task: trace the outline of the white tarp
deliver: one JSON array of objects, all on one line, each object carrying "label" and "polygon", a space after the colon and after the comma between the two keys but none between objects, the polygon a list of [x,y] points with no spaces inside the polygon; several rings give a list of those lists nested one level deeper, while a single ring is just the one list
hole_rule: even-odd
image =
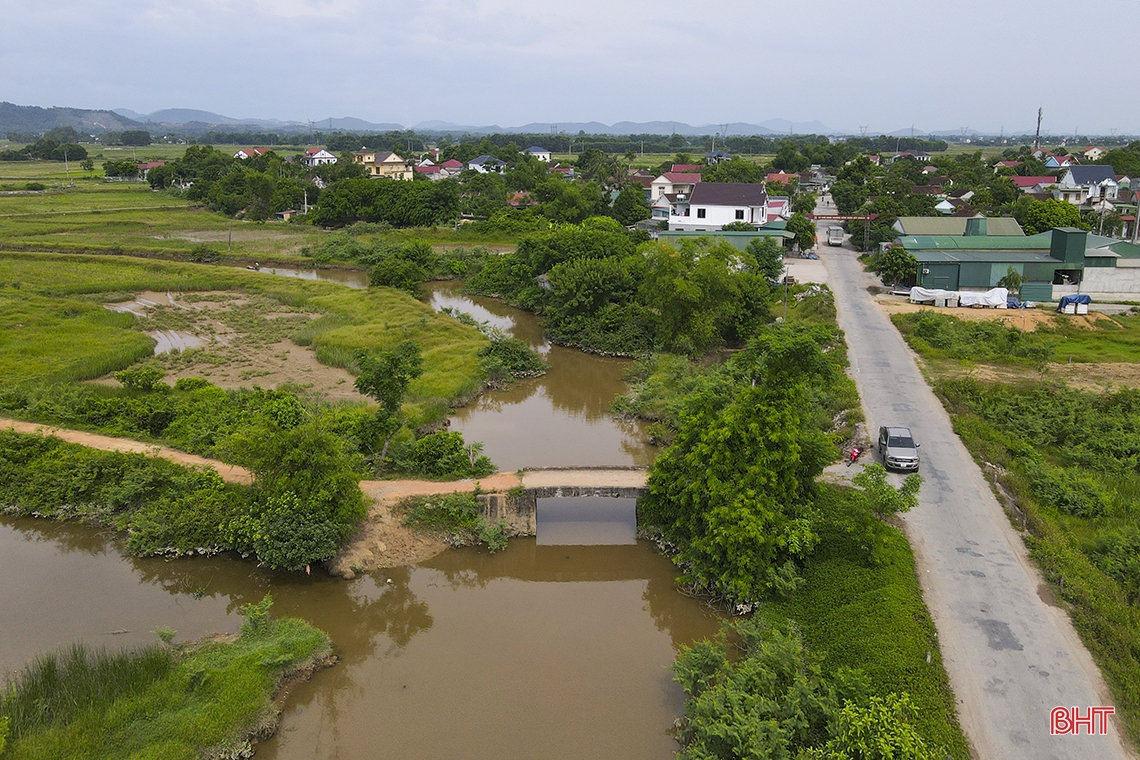
[{"label": "white tarp", "polygon": [[979,305],[1003,309],[1007,308],[1008,289],[999,287],[990,290],[983,293],[971,292],[960,292],[960,306],[966,306]]},{"label": "white tarp", "polygon": [[910,293],[909,300],[914,303],[919,303],[957,299],[959,292],[936,289],[928,289],[916,286],[911,288]]}]

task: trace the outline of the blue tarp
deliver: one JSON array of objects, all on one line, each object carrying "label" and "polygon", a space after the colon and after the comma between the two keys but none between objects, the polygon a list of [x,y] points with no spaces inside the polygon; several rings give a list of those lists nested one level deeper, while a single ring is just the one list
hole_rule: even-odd
[{"label": "blue tarp", "polygon": [[1075,294],[1073,295],[1066,295],[1061,298],[1059,302],[1058,311],[1063,311],[1066,306],[1072,304],[1084,304],[1086,305],[1091,303],[1091,297],[1086,294]]},{"label": "blue tarp", "polygon": [[1007,309],[1018,309],[1025,308],[1018,298],[1014,296],[1007,296]]}]

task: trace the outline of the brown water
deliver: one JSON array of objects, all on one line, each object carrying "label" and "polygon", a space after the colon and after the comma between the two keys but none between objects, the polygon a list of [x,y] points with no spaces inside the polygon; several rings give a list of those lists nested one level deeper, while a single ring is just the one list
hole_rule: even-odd
[{"label": "brown water", "polygon": [[349,581],[274,574],[233,558],[139,559],[123,555],[112,537],[78,525],[8,518],[0,524],[0,636],[0,667],[7,673],[37,654],[79,641],[116,648],[154,642],[153,629],[166,624],[179,630],[179,641],[238,627],[237,608],[272,591],[276,613],[302,617],[330,633],[343,660],[294,690],[286,705],[279,735],[258,749],[258,758],[670,758],[676,747],[668,731],[681,710],[682,694],[667,670],[678,645],[711,635],[720,622],[715,614],[675,590],[673,566],[644,543],[628,546],[541,546],[522,538],[495,556],[471,550],[453,550],[421,565],[378,572]]},{"label": "brown water", "polygon": [[631,362],[621,359],[603,357],[547,343],[536,315],[509,306],[496,299],[461,294],[461,282],[429,282],[427,300],[435,310],[449,307],[469,314],[527,343],[544,357],[551,367],[543,377],[520,381],[501,391],[490,391],[452,417],[451,429],[461,431],[468,441],[483,441],[485,453],[504,471],[527,467],[566,466],[650,465],[656,453],[639,422],[625,422],[609,417],[608,410],[616,397],[628,389],[622,375]]}]

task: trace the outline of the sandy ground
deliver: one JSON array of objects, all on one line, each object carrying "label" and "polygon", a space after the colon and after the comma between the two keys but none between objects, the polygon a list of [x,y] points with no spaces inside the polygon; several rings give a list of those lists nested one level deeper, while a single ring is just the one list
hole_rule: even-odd
[{"label": "sandy ground", "polygon": [[59,428],[4,418],[0,418],[0,428],[23,433],[31,433],[54,436],[66,441],[101,450],[136,453],[159,457],[187,466],[201,468],[214,468],[224,480],[235,483],[246,484],[251,483],[251,474],[242,468],[179,451],[167,447],[93,433]]},{"label": "sandy ground", "polygon": [[1091,328],[1097,320],[1110,318],[1102,314],[1074,315],[1059,315],[1051,309],[1025,309],[1015,310],[967,307],[947,308],[935,308],[928,305],[910,303],[905,296],[898,296],[884,294],[874,296],[873,301],[889,314],[904,313],[913,313],[924,310],[932,310],[964,320],[975,321],[998,321],[1025,331],[1032,331],[1042,324],[1051,324],[1055,318],[1060,316],[1068,320],[1068,324]]},{"label": "sandy ground", "polygon": [[[803,259],[793,256],[788,256],[784,258],[785,266],[785,274],[794,278],[797,284],[806,283],[818,283],[830,286],[827,270],[822,260]],[[826,251],[819,252],[821,256],[828,255]]]},{"label": "sandy ground", "polygon": [[[346,370],[321,364],[311,349],[297,345],[288,340],[264,342],[253,336],[234,331],[217,317],[218,312],[248,304],[249,299],[226,292],[197,293],[187,297],[176,294],[149,292],[139,293],[132,301],[104,305],[112,310],[128,312],[145,319],[161,308],[177,310],[186,319],[186,328],[147,331],[157,341],[156,354],[168,354],[172,349],[200,348],[201,353],[187,353],[163,359],[167,375],[164,381],[171,385],[183,377],[201,377],[222,388],[229,389],[256,385],[267,389],[289,384],[313,391],[330,400],[367,401],[355,390],[353,376]],[[283,311],[279,314],[267,313],[266,319],[297,317],[300,313]],[[107,377],[93,382],[114,385],[114,378]],[[308,319],[317,315],[303,314]]]}]

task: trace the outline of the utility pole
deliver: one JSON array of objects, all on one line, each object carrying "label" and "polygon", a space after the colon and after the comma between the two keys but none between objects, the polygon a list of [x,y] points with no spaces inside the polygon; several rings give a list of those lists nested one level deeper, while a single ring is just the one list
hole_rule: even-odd
[{"label": "utility pole", "polygon": [[64,150],[65,166],[65,172],[67,176],[68,182],[69,187],[73,185],[71,179],[69,170],[68,159],[66,150]]},{"label": "utility pole", "polygon": [[1043,113],[1043,108],[1039,107],[1037,118],[1037,127],[1034,142],[1034,151],[1038,150],[1040,146],[1041,128]]}]

